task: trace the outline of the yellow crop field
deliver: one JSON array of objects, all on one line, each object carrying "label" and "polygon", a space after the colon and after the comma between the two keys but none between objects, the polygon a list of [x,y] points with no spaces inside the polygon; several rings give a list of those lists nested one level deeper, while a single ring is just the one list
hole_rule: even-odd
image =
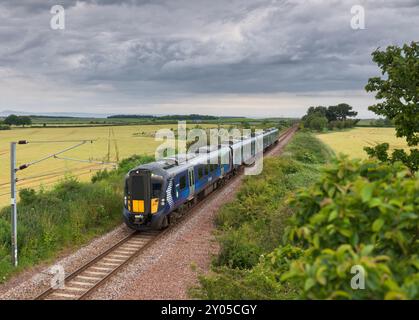
[{"label": "yellow crop field", "polygon": [[[75,159],[98,161],[107,161],[108,150],[110,146],[110,161],[116,161],[116,154],[119,153],[119,160],[135,154],[144,154],[153,155],[156,147],[162,143],[154,140],[155,131],[164,128],[176,130],[177,124],[164,125],[141,125],[104,127],[40,128],[28,128],[0,131],[0,207],[8,204],[10,196],[10,142],[19,140],[38,141],[63,140],[75,140],[92,139],[97,141],[83,145],[58,156]],[[70,174],[82,181],[88,180],[97,170],[113,166],[92,163],[88,163],[52,158],[18,172],[17,176],[19,180],[17,184],[18,190],[25,187],[32,187],[36,189],[42,186],[46,188],[64,178],[66,174]],[[77,142],[61,142],[59,143],[30,143],[26,145],[17,145],[17,166],[39,159],[77,144]],[[215,124],[201,124],[201,128],[215,127]],[[110,129],[112,134],[109,139]]]},{"label": "yellow crop field", "polygon": [[337,154],[341,153],[349,155],[352,158],[359,158],[364,159],[368,157],[367,153],[362,149],[366,146],[374,146],[377,144],[386,142],[390,144],[390,149],[407,149],[407,144],[404,138],[396,138],[395,128],[377,128],[368,127],[364,128],[356,128],[349,130],[320,134],[316,136],[327,145]]}]

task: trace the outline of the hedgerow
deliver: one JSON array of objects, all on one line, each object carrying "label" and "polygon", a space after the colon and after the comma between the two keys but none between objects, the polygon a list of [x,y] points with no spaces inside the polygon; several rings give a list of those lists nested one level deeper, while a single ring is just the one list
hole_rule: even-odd
[{"label": "hedgerow", "polygon": [[[337,160],[325,170],[321,180],[308,189],[299,191],[289,202],[294,214],[287,235],[290,243],[304,250],[304,255],[290,264],[290,270],[282,275],[281,281],[292,280],[302,288],[301,297],[317,299],[331,298],[372,299],[417,299],[419,295],[419,238],[419,182],[418,175],[412,175],[408,168],[399,163],[391,165],[370,161],[359,161],[342,158]],[[353,290],[351,286],[351,268],[356,265],[361,266],[365,269],[365,290]]]},{"label": "hedgerow", "polygon": [[309,133],[299,132],[285,150],[284,154],[280,157],[273,157],[264,159],[264,170],[260,175],[246,177],[236,199],[232,202],[222,207],[216,219],[218,230],[217,236],[221,247],[220,253],[214,261],[213,267],[214,271],[213,276],[200,278],[202,288],[193,288],[192,293],[196,297],[215,299],[219,298],[234,299],[248,298],[250,299],[283,298],[296,295],[296,288],[276,282],[277,276],[264,269],[265,264],[261,265],[261,258],[275,250],[282,241],[291,212],[285,202],[287,195],[295,189],[312,184],[319,178],[321,166],[327,162],[331,155],[330,151],[319,141]]},{"label": "hedgerow", "polygon": [[[212,299],[413,299],[419,298],[419,239],[419,175],[413,175],[409,169],[400,163],[386,164],[371,160],[363,161],[344,158],[335,159],[321,170],[321,174],[316,173],[307,177],[307,167],[316,170],[311,162],[322,154],[317,148],[328,154],[321,145],[314,146],[313,137],[300,133],[287,149],[286,157],[299,155],[300,160],[292,165],[298,170],[291,175],[284,174],[284,167],[280,166],[269,172],[275,182],[272,188],[291,191],[300,185],[305,187],[293,193],[287,192],[281,197],[272,197],[275,192],[270,190],[268,205],[253,201],[249,220],[242,217],[242,199],[234,202],[223,209],[218,219],[222,220],[220,234],[221,252],[210,275],[200,277],[200,287],[191,291],[194,296]],[[357,290],[351,286],[354,266],[365,271],[365,288]],[[265,193],[272,181],[262,176],[248,179],[243,190],[259,187],[249,180],[266,180],[266,185],[259,191],[253,190],[252,194]],[[264,212],[266,207],[273,210],[269,216],[271,220],[265,219],[263,213],[259,219],[256,212]],[[276,159],[271,161],[287,166],[295,161]],[[273,227],[273,220],[281,221],[280,227]]]}]

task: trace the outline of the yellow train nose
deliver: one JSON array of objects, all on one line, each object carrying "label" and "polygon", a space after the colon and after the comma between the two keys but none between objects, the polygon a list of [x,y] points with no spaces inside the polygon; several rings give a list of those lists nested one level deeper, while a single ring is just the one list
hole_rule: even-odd
[{"label": "yellow train nose", "polygon": [[132,209],[131,211],[135,213],[144,213],[144,200],[132,200]]},{"label": "yellow train nose", "polygon": [[151,213],[153,214],[157,212],[158,210],[159,199],[157,198],[153,198],[151,201]]},{"label": "yellow train nose", "polygon": [[[134,213],[145,213],[145,209],[144,200],[132,200],[131,203],[130,211]],[[158,198],[155,198],[151,199],[151,213],[153,214],[157,212],[158,210],[159,200]]]}]

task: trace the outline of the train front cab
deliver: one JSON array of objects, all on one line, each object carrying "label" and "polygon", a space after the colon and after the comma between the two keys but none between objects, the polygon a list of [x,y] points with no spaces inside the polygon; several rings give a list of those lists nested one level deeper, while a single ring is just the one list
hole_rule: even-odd
[{"label": "train front cab", "polygon": [[164,218],[165,199],[163,191],[165,187],[165,179],[161,176],[153,174],[149,169],[136,169],[129,172],[125,180],[124,201],[124,218],[126,223],[130,228],[138,230],[149,228],[159,228]]}]

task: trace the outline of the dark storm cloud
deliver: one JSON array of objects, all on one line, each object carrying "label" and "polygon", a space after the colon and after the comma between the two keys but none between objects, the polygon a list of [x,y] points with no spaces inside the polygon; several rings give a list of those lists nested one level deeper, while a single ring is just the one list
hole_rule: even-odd
[{"label": "dark storm cloud", "polygon": [[[228,1],[220,0],[138,1],[130,0],[50,1],[38,0],[18,1],[7,0],[0,3],[0,75],[8,75],[2,81],[4,87],[18,86],[35,88],[42,83],[42,90],[57,93],[57,100],[74,97],[77,105],[83,100],[99,105],[112,94],[115,100],[122,100],[131,105],[138,101],[153,101],[157,103],[178,97],[207,95],[296,93],[301,96],[308,92],[361,91],[370,76],[377,74],[377,69],[371,62],[370,54],[375,48],[417,40],[419,5],[417,0],[372,0],[366,1],[340,0]],[[66,29],[53,31],[49,26],[51,5],[61,4],[66,10]],[[365,5],[367,30],[354,30],[350,29],[351,7],[357,4]],[[86,96],[76,96],[84,92]]]}]

